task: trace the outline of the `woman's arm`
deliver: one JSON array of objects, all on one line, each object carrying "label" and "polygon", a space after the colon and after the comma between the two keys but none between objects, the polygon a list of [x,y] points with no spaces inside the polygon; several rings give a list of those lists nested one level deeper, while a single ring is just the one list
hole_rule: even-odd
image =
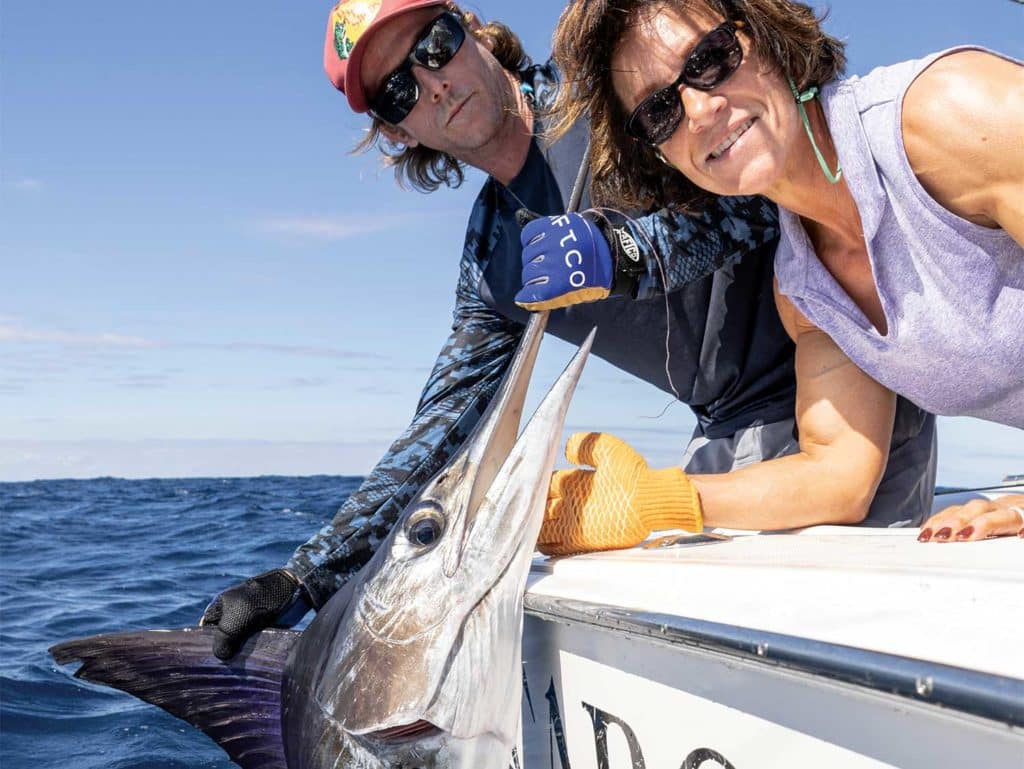
[{"label": "woman's arm", "polygon": [[776,300],[784,326],[796,342],[796,418],[799,434],[800,453],[764,462],[726,474],[689,476],[700,494],[705,526],[756,529],[779,529],[830,523],[845,524],[858,523],[866,517],[887,463],[895,410],[896,396],[856,367],[829,337],[810,323],[776,289]]},{"label": "woman's arm", "polygon": [[910,86],[904,100],[902,118],[903,139],[909,162],[922,186],[938,203],[953,213],[978,225],[1004,228],[1019,244],[1024,242],[1024,67],[984,51],[962,51],[937,59]]},{"label": "woman's arm", "polygon": [[[1024,67],[984,51],[962,51],[936,60],[910,85],[903,104],[902,128],[908,160],[922,186],[943,208],[980,226],[1001,227],[1024,246]],[[969,541],[1024,531],[1024,495],[1013,495],[994,500],[977,500],[943,510],[922,525],[921,541],[944,542]]]}]

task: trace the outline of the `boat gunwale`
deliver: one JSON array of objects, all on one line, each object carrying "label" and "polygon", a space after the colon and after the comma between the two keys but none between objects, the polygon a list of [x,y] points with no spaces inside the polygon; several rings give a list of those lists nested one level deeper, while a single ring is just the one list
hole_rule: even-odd
[{"label": "boat gunwale", "polygon": [[524,598],[525,613],[542,620],[589,626],[640,637],[671,646],[695,648],[823,678],[982,718],[1012,727],[1024,728],[1024,680],[871,650],[739,626],[554,596],[533,594],[528,591]]}]

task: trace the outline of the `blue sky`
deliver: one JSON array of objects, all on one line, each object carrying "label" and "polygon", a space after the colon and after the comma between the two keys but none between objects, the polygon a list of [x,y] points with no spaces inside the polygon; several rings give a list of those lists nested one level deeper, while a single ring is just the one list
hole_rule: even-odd
[{"label": "blue sky", "polygon": [[[322,75],[320,60],[328,2],[109,2],[55,11],[46,3],[7,0],[0,13],[0,481],[55,477],[365,473],[410,419],[419,391],[448,329],[465,220],[481,178],[473,175],[462,189],[426,196],[400,190],[372,156],[349,156],[364,126]],[[1024,58],[1024,7],[1010,0],[914,2],[836,0],[826,25],[847,42],[852,74],[959,43],[981,43]],[[667,397],[598,361],[592,361],[570,413],[569,429],[615,429],[660,463],[677,459],[694,421],[683,406],[665,409]],[[1022,432],[962,419],[942,421],[940,482],[983,483],[1024,469]],[[521,0],[470,4],[486,19],[502,19],[519,32],[534,58],[546,57],[561,2]],[[551,338],[543,351],[536,381],[550,382],[571,351]]]}]

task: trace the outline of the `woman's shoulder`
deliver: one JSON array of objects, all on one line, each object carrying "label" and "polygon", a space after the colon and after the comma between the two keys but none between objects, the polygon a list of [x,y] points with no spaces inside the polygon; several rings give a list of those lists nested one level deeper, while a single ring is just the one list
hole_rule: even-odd
[{"label": "woman's shoulder", "polygon": [[841,94],[853,96],[859,111],[863,112],[881,104],[898,102],[906,91],[920,76],[937,62],[962,53],[975,52],[974,48],[960,47],[935,52],[919,58],[878,66],[863,75],[853,75],[839,80],[826,87]]},{"label": "woman's shoulder", "polygon": [[900,121],[906,156],[917,178],[933,198],[949,211],[977,224],[992,226],[984,200],[992,184],[1001,184],[1005,173],[1018,174],[1013,162],[1019,159],[1019,127],[1024,121],[1024,67],[1012,59],[978,47],[955,50],[932,60],[910,84],[903,99]]},{"label": "woman's shoulder", "polygon": [[[911,92],[927,94],[929,98],[953,97],[959,99],[974,96],[974,104],[991,93],[992,87],[1000,78],[1021,70],[1021,61],[979,46],[959,46],[932,53],[923,57],[877,67],[864,75],[854,75],[837,81],[825,87],[832,91],[853,96],[859,110],[863,112],[878,104],[893,102],[899,105]],[[1000,106],[998,102],[987,105],[989,109]]]},{"label": "woman's shoulder", "polygon": [[982,48],[958,48],[929,57],[908,87],[904,101],[904,113],[912,113],[910,117],[929,119],[933,122],[941,121],[951,128],[955,128],[954,121],[958,118],[969,118],[967,125],[973,125],[991,115],[998,119],[1005,109],[1014,107],[1014,100],[1021,102],[1021,86],[1024,81],[1024,67],[1016,60]]}]

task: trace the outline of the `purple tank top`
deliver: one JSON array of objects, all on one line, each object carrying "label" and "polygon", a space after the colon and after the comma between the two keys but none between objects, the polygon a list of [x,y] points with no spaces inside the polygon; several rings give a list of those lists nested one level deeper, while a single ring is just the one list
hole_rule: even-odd
[{"label": "purple tank top", "polygon": [[965,47],[874,70],[866,76],[833,82],[822,89],[822,103],[846,181],[860,213],[872,272],[888,325],[888,334],[881,335],[818,259],[797,215],[780,209],[782,235],[776,259],[779,288],[808,319],[831,336],[852,361],[880,383],[934,414],[971,416],[1024,428],[1024,249],[1003,230],[980,227],[949,212],[928,195],[909,167],[900,126],[904,93],[917,76],[935,59]]}]

